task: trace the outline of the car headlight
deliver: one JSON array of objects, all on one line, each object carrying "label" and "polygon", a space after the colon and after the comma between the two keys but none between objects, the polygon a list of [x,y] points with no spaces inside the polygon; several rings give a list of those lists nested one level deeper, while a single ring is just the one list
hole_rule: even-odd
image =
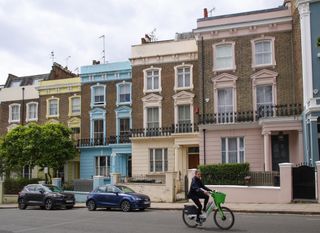
[{"label": "car headlight", "polygon": [[51,196],[53,197],[62,198],[64,196],[60,194],[52,194]]},{"label": "car headlight", "polygon": [[143,200],[142,198],[138,197],[133,197],[134,200],[138,201]]}]

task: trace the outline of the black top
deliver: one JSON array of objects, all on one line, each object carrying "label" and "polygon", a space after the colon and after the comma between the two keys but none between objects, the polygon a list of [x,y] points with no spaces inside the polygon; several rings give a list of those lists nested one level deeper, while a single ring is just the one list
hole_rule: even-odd
[{"label": "black top", "polygon": [[208,190],[206,191],[210,191],[212,190],[208,188],[202,183],[201,179],[195,176],[192,179],[192,180],[190,188],[188,195],[189,198],[193,198],[199,196],[197,195],[204,192],[200,189]]}]

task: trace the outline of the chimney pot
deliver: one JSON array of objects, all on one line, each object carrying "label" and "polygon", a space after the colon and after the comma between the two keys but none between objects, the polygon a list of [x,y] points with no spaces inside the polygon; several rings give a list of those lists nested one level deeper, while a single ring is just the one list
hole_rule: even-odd
[{"label": "chimney pot", "polygon": [[208,12],[207,8],[204,8],[203,12],[204,14],[204,18],[207,18],[208,16]]}]

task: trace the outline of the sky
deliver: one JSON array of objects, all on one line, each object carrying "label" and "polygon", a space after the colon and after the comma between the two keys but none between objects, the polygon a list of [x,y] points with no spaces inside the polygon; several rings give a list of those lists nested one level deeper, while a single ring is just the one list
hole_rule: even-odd
[{"label": "sky", "polygon": [[[105,43],[106,62],[126,61],[130,56],[132,45],[141,44],[141,38],[153,31],[157,40],[173,39],[177,32],[188,32],[196,28],[196,20],[203,17],[203,9],[207,8],[210,16],[215,16],[277,7],[283,4],[283,0],[0,0],[0,85],[5,83],[9,73],[18,76],[24,76],[42,74],[50,72],[53,61],[67,67],[73,72],[78,73],[81,66],[92,64],[92,60],[99,60],[103,63],[103,48]],[[105,35],[104,40],[101,35]]]}]

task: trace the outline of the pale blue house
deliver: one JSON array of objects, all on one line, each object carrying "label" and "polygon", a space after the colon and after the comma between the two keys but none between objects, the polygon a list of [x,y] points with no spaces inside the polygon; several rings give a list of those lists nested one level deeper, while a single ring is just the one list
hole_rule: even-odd
[{"label": "pale blue house", "polygon": [[110,183],[110,178],[112,173],[120,173],[122,177],[131,176],[131,152],[130,131],[132,125],[131,110],[132,112],[131,83],[131,66],[129,61],[118,62],[103,64],[96,64],[80,67],[80,73],[82,94],[81,99],[82,114],[81,131],[81,138],[78,145],[80,150],[80,179],[90,179],[94,176],[104,176],[105,183]]},{"label": "pale blue house", "polygon": [[309,164],[314,165],[315,161],[320,161],[320,29],[319,25],[320,19],[320,0],[296,0],[296,6],[298,7],[300,16],[301,36],[302,62],[303,86],[303,92],[304,110],[303,115],[304,151],[304,160]]}]

